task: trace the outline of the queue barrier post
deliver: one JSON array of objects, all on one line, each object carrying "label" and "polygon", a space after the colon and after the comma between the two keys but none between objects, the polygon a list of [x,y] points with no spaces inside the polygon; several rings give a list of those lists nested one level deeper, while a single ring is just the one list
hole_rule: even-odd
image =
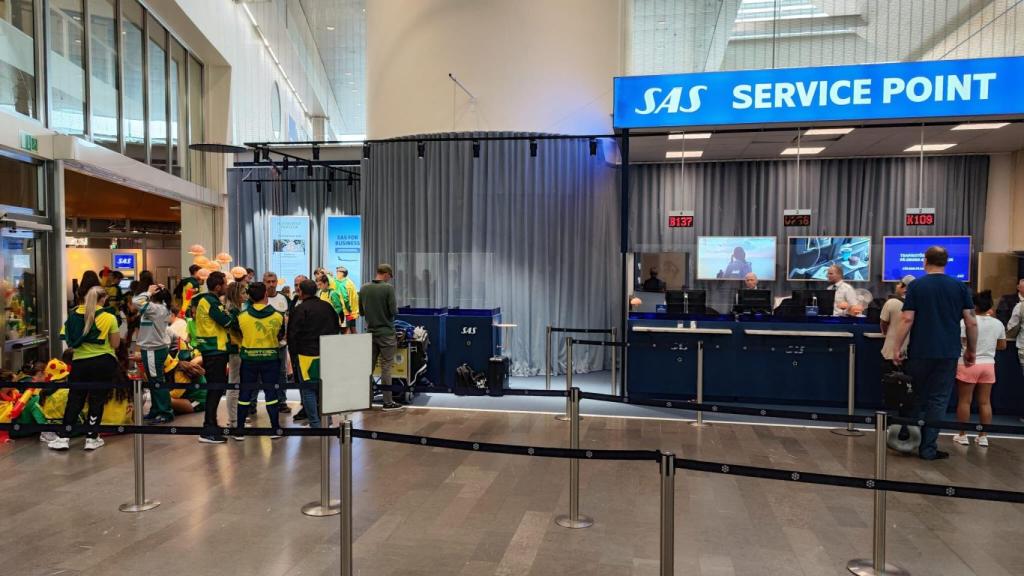
[{"label": "queue barrier post", "polygon": [[[856,559],[849,562],[847,567],[850,572],[858,576],[910,576],[909,572],[899,566],[886,562],[886,490],[874,490],[873,548],[872,559]],[[880,411],[876,413],[875,427],[876,445],[875,480],[885,480],[887,475],[886,469],[888,416],[886,412]]]},{"label": "queue barrier post", "polygon": [[[146,499],[145,492],[144,440],[144,435],[137,432],[133,434],[134,493],[134,501],[119,505],[120,512],[133,513],[148,511],[161,505],[160,501]],[[142,378],[134,380],[134,422],[136,426],[143,426],[143,403]]]},{"label": "queue barrier post", "polygon": [[675,488],[675,453],[662,451],[660,459],[660,483],[661,487],[660,528],[660,576],[674,576],[674,542],[675,506],[674,502]]},{"label": "queue barrier post", "polygon": [[[855,413],[856,370],[856,349],[855,345],[851,343],[848,348],[848,394],[847,415],[852,417]],[[865,434],[856,428],[851,420],[845,428],[840,428],[831,430],[832,433],[839,435],[853,437],[859,437]]]},{"label": "queue barrier post", "polygon": [[561,421],[571,421],[571,409],[572,403],[571,396],[571,392],[573,384],[573,355],[574,339],[570,336],[565,337],[566,355],[566,372],[565,376],[566,388],[566,406],[564,414],[557,415],[555,419]]},{"label": "queue barrier post", "polygon": [[[341,512],[340,500],[331,500],[330,495],[330,436],[321,436],[320,473],[320,499],[305,505],[301,508],[302,514],[313,517],[323,517],[336,515]],[[329,427],[328,417],[320,412],[321,426]]]},{"label": "queue barrier post", "polygon": [[617,330],[614,326],[610,328],[610,340],[613,344],[610,351],[611,365],[611,386],[610,393],[613,395],[618,395],[617,359],[618,355],[618,347],[614,345],[617,341]]},{"label": "queue barrier post", "polygon": [[341,503],[340,526],[340,542],[341,576],[353,576],[353,511],[352,490],[353,486],[352,459],[352,422],[344,415],[340,433],[341,454],[339,459],[340,469],[340,491]]},{"label": "queue barrier post", "polygon": [[[702,405],[704,401],[704,341],[700,340],[697,347],[697,365],[696,388],[696,398],[697,404]],[[698,427],[706,427],[708,424],[704,422],[702,409],[696,410],[696,420],[690,423],[691,426]]]},{"label": "queue barrier post", "polygon": [[545,351],[545,390],[551,390],[552,365],[552,345],[551,341],[552,333],[552,328],[549,324],[546,328]]},{"label": "queue barrier post", "polygon": [[[593,525],[593,519],[579,513],[579,484],[580,476],[579,461],[576,457],[569,460],[570,466],[570,498],[568,515],[561,515],[556,518],[556,523],[560,526],[573,529],[586,528]],[[580,392],[578,388],[572,387],[570,391],[570,448],[578,451],[580,442],[579,410]]]}]

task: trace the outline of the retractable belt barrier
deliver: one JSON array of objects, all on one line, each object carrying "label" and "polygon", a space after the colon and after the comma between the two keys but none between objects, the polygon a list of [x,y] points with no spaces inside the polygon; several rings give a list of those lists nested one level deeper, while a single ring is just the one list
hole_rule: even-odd
[{"label": "retractable belt barrier", "polygon": [[[266,388],[285,389],[316,390],[319,386],[319,380],[311,380],[304,382],[251,383],[220,383],[190,384],[147,382],[143,384],[144,388],[157,389],[211,390],[262,390]],[[0,382],[0,388],[8,388],[20,390],[38,389],[48,391],[71,388],[89,390],[114,389],[131,389],[135,384],[131,381],[125,382],[83,382],[67,383],[39,382]]]},{"label": "retractable belt barrier", "polygon": [[553,333],[568,333],[591,334],[609,334],[613,333],[613,328],[595,329],[580,329],[572,328],[550,327],[550,331]]},{"label": "retractable belt barrier", "polygon": [[213,432],[234,436],[290,436],[313,437],[339,437],[339,429],[335,428],[223,428],[210,429],[200,426],[146,425],[106,425],[92,426],[84,424],[69,425],[53,424],[0,423],[0,431],[29,432],[47,432],[77,434],[93,433],[108,434],[132,434],[182,436],[199,436]]}]

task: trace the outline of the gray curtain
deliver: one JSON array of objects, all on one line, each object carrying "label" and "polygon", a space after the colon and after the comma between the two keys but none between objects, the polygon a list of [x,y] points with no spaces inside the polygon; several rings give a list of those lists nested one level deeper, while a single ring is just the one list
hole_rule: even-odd
[{"label": "gray curtain", "polygon": [[[983,245],[989,156],[925,157],[923,198],[919,201],[919,174],[921,167],[919,158],[878,158],[801,160],[798,191],[796,161],[757,161],[718,163],[685,163],[685,177],[678,163],[631,165],[631,244],[634,252],[691,252],[688,285],[708,290],[709,305],[727,307],[738,284],[734,282],[696,281],[696,245],[698,236],[775,236],[778,240],[777,281],[769,286],[776,295],[788,294],[795,284],[785,282],[786,237],[806,235],[859,235],[872,237],[871,282],[855,285],[870,290],[875,297],[885,296],[890,288],[881,284],[882,237],[889,235],[973,235],[975,247]],[[936,225],[931,227],[903,227],[906,207],[936,207]],[[781,219],[785,208],[810,208],[813,212],[811,228],[784,228]],[[695,226],[691,229],[667,228],[667,211],[695,209]]]},{"label": "gray curtain", "polygon": [[[261,275],[269,266],[269,215],[310,216],[311,266],[315,268],[322,264],[323,227],[327,215],[359,215],[359,180],[348,183],[343,175],[333,182],[329,192],[324,181],[303,181],[307,176],[306,168],[291,168],[287,178],[299,179],[295,184],[295,192],[291,192],[291,183],[286,181],[262,182],[258,193],[254,180],[265,180],[275,178],[274,171],[269,168],[233,168],[228,170],[229,245],[234,264],[253,268]],[[312,180],[326,178],[326,168],[315,167]],[[360,166],[345,166],[346,170],[360,172]],[[290,285],[292,279],[282,279]]]},{"label": "gray curtain", "polygon": [[[503,321],[518,325],[507,333],[511,341],[506,351],[512,360],[512,372],[517,375],[533,375],[543,372],[546,326],[581,327],[613,327],[619,291],[617,171],[603,160],[603,152],[591,157],[587,139],[539,141],[537,155],[531,158],[529,141],[481,141],[479,157],[474,159],[471,142],[426,142],[423,158],[418,158],[415,139],[373,144],[370,157],[363,165],[365,191],[361,206],[364,217],[364,274],[369,275],[377,262],[393,263],[399,306],[484,308],[501,307]],[[605,352],[599,348],[580,347],[574,361],[577,370],[596,370],[605,367]]]}]

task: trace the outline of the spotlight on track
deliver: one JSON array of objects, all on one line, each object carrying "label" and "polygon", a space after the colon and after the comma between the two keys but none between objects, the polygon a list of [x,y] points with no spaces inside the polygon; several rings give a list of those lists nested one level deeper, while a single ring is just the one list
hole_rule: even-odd
[{"label": "spotlight on track", "polygon": [[314,174],[314,167],[312,163],[307,164],[307,178],[312,178]]},{"label": "spotlight on track", "polygon": [[420,159],[424,158],[425,152],[425,142],[421,141],[417,141],[416,145],[417,149],[417,157]]},{"label": "spotlight on track", "polygon": [[262,182],[256,182],[256,191],[258,194],[262,194]]},{"label": "spotlight on track", "polygon": [[296,193],[297,189],[297,184],[295,181],[291,181],[290,186],[290,190],[292,194]]},{"label": "spotlight on track", "polygon": [[263,159],[266,161],[270,161],[271,157],[270,159],[271,152],[269,148],[263,148]]},{"label": "spotlight on track", "polygon": [[253,149],[253,163],[257,165],[260,161],[260,149],[257,147]]},{"label": "spotlight on track", "polygon": [[319,146],[314,145],[312,148],[312,154],[313,160],[318,161],[320,158],[320,150]]},{"label": "spotlight on track", "polygon": [[597,156],[597,150],[598,144],[597,139],[589,139],[589,152],[591,156]]},{"label": "spotlight on track", "polygon": [[326,183],[326,189],[328,193],[333,193],[333,189],[332,182],[331,180],[327,180]]},{"label": "spotlight on track", "polygon": [[370,144],[368,143],[364,143],[363,145],[363,149],[362,158],[365,159],[369,159],[370,157]]},{"label": "spotlight on track", "polygon": [[472,152],[473,158],[479,158],[480,154],[480,142],[477,140],[472,140]]},{"label": "spotlight on track", "polygon": [[537,140],[531,139],[529,144],[530,152],[530,156],[535,158],[537,156],[538,144]]}]

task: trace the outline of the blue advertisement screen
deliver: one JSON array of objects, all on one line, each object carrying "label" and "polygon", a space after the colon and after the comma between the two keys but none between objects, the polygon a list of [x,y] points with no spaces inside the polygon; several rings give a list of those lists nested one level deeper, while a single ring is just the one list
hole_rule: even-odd
[{"label": "blue advertisement screen", "polygon": [[914,237],[884,237],[883,242],[883,280],[887,282],[897,282],[907,275],[919,277],[925,273],[923,263],[925,251],[932,246],[943,246],[949,254],[949,260],[946,271],[948,275],[965,282],[970,281],[971,245],[971,236],[934,237],[916,236]]},{"label": "blue advertisement screen", "polygon": [[761,280],[769,281],[775,279],[776,263],[776,237],[709,237],[698,237],[698,280],[743,280],[747,273],[753,272]]},{"label": "blue advertisement screen", "polygon": [[338,266],[344,266],[349,271],[349,277],[355,284],[357,288],[362,285],[361,270],[362,265],[361,216],[327,216],[324,256],[325,260],[324,265],[332,275]]}]

